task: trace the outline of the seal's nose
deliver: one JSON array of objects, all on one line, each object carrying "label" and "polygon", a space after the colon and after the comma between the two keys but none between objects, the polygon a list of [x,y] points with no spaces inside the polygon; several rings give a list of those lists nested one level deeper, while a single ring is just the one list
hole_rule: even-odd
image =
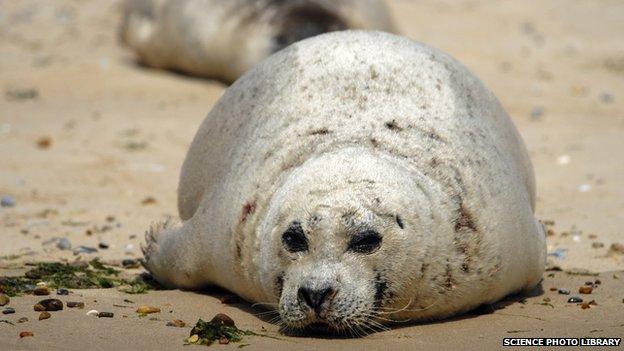
[{"label": "seal's nose", "polygon": [[312,289],[304,287],[300,287],[298,291],[298,297],[300,301],[304,301],[307,305],[318,313],[320,309],[323,304],[333,292],[333,289],[330,287],[319,289]]}]

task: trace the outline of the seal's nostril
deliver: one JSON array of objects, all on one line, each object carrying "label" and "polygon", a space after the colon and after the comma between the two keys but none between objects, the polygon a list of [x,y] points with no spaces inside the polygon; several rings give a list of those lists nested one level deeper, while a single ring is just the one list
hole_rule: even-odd
[{"label": "seal's nostril", "polygon": [[311,308],[318,312],[318,311],[327,298],[333,291],[331,287],[320,289],[312,289],[301,287],[298,291],[298,298],[303,301]]}]

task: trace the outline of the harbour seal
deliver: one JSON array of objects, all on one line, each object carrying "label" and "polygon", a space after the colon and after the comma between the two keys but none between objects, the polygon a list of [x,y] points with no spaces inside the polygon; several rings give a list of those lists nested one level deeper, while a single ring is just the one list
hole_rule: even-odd
[{"label": "harbour seal", "polygon": [[464,66],[440,51],[399,36],[380,32],[342,31],[303,40],[265,60],[228,88],[198,129],[181,171],[178,206],[182,224],[160,224],[147,233],[146,267],[161,284],[194,290],[213,283],[236,293],[249,301],[276,304],[285,327],[298,328],[321,323],[335,330],[364,330],[379,327],[384,321],[438,319],[463,312],[538,285],[544,270],[546,254],[544,229],[534,215],[535,189],[532,165],[517,130],[493,94]]},{"label": "harbour seal", "polygon": [[120,28],[121,41],[134,50],[142,63],[151,67],[176,70],[189,74],[232,82],[257,63],[271,54],[299,40],[326,32],[348,29],[369,29],[394,32],[392,21],[383,0],[125,0],[122,6],[123,17]]}]

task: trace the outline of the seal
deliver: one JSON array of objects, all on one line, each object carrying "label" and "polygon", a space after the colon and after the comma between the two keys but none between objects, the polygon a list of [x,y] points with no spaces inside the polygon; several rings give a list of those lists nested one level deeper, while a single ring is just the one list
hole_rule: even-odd
[{"label": "seal", "polygon": [[299,40],[326,32],[348,29],[367,29],[394,32],[394,26],[383,0],[170,0],[125,0],[122,6],[122,20],[119,33],[121,41],[134,50],[142,63],[155,68],[176,70],[190,75],[219,79],[231,83],[256,64],[273,53]]},{"label": "seal", "polygon": [[161,284],[195,290],[214,283],[250,301],[277,305],[284,326],[294,329],[318,325],[357,333],[384,327],[383,322],[403,320],[432,320],[457,314],[534,287],[541,281],[546,259],[545,235],[541,223],[534,217],[535,187],[532,166],[520,135],[494,95],[466,68],[443,52],[405,38],[383,32],[345,31],[319,35],[294,44],[265,60],[228,88],[201,125],[193,141],[182,168],[178,192],[181,224],[161,223],[148,232],[145,250],[146,267]]}]

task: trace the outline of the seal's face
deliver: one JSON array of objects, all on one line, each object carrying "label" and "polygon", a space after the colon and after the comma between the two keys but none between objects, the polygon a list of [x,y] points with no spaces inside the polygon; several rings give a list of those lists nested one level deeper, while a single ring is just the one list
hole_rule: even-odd
[{"label": "seal's face", "polygon": [[279,314],[286,329],[297,329],[320,324],[332,330],[361,335],[383,327],[380,323],[401,316],[394,314],[410,307],[410,303],[421,304],[427,301],[412,301],[422,275],[424,258],[429,251],[431,242],[429,201],[401,163],[383,155],[358,148],[346,148],[311,159],[293,171],[272,197],[260,228],[261,241],[258,278],[265,289],[264,296],[279,301]]},{"label": "seal's face", "polygon": [[363,206],[331,206],[328,202],[319,204],[305,216],[295,216],[286,220],[280,239],[281,243],[280,256],[286,262],[286,269],[278,279],[280,293],[279,312],[286,327],[299,328],[320,324],[333,330],[362,333],[381,327],[376,318],[384,314],[393,297],[393,262],[392,255],[402,256],[406,248],[398,242],[405,225],[399,214],[377,214]]}]

